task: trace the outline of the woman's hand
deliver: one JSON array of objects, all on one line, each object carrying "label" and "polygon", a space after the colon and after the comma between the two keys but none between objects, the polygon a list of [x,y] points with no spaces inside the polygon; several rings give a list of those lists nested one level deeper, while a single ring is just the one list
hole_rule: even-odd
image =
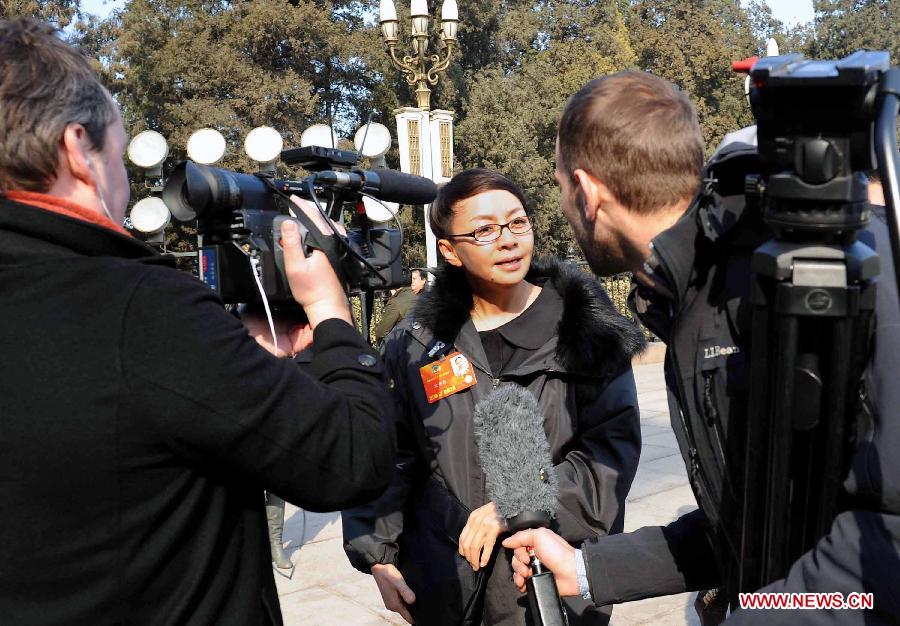
[{"label": "woman's hand", "polygon": [[471,513],[467,523],[461,533],[459,540],[459,553],[466,558],[475,572],[487,565],[494,547],[497,537],[507,529],[505,520],[499,516],[494,502],[490,502]]},{"label": "woman's hand", "polygon": [[371,572],[381,594],[386,609],[399,613],[408,623],[413,624],[414,620],[409,611],[408,606],[414,603],[416,599],[414,592],[407,586],[401,572],[392,564],[376,564],[371,567]]}]

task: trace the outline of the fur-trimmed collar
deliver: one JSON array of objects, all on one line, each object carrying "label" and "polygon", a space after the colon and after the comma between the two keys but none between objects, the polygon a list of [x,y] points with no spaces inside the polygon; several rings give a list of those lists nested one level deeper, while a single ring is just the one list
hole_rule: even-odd
[{"label": "fur-trimmed collar", "polygon": [[[632,358],[644,349],[646,341],[639,327],[616,310],[602,286],[595,278],[572,264],[549,258],[535,258],[525,279],[551,285],[563,298],[563,312],[556,329],[557,338],[556,357],[567,370],[603,377],[619,373]],[[471,290],[463,271],[452,266],[445,266],[437,272],[434,284],[420,295],[413,317],[438,338],[449,343],[453,342],[470,316],[473,303]]]}]

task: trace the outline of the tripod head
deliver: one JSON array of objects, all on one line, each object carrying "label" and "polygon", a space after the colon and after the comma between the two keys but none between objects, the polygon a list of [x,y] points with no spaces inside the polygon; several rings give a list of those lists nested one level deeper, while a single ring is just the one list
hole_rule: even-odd
[{"label": "tripod head", "polygon": [[838,61],[809,61],[798,55],[762,58],[754,65],[750,73],[752,84],[750,100],[757,123],[760,160],[773,172],[765,183],[759,178],[747,186],[751,191],[755,184],[765,196],[765,219],[779,240],[849,243],[868,222],[867,180],[864,173],[875,168],[873,132],[881,80],[891,65],[887,51],[872,52],[860,51]]}]

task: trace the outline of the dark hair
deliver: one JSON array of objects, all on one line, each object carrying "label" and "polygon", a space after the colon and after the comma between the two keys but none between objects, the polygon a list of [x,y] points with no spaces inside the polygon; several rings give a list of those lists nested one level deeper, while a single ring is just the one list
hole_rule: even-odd
[{"label": "dark hair", "polygon": [[411,274],[415,274],[420,280],[427,280],[427,273],[424,269],[418,268],[414,268],[411,270]]},{"label": "dark hair", "polygon": [[449,227],[453,214],[453,208],[457,203],[482,193],[497,190],[508,191],[520,201],[524,209],[529,213],[527,202],[521,188],[509,179],[496,171],[480,168],[473,168],[462,171],[440,188],[429,212],[430,227],[437,238],[445,238],[451,234]]},{"label": "dark hair", "polygon": [[18,189],[43,192],[48,189],[56,178],[59,144],[67,125],[77,123],[83,125],[93,150],[103,150],[106,129],[115,120],[116,112],[110,97],[87,58],[77,49],[61,41],[56,27],[33,19],[0,20],[0,138],[0,192]]},{"label": "dark hair", "polygon": [[558,139],[558,169],[573,179],[575,169],[582,169],[597,177],[610,189],[620,203],[636,212],[650,212],[691,198],[698,190],[704,157],[704,143],[695,108],[685,94],[668,81],[645,72],[624,71],[592,80],[569,99],[560,121]]}]

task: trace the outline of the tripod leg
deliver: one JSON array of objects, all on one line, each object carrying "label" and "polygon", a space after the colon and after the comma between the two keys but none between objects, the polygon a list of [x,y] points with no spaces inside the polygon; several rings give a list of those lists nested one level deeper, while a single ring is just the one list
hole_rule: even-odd
[{"label": "tripod leg", "polygon": [[770,383],[774,400],[767,446],[765,452],[768,462],[766,485],[764,552],[763,568],[764,582],[779,578],[785,565],[785,556],[790,524],[790,501],[791,491],[788,477],[790,473],[790,455],[792,444],[792,411],[794,404],[794,380],[795,366],[793,357],[796,353],[798,334],[798,318],[794,316],[780,316],[776,314],[776,324],[778,340],[772,371],[773,378]]}]

